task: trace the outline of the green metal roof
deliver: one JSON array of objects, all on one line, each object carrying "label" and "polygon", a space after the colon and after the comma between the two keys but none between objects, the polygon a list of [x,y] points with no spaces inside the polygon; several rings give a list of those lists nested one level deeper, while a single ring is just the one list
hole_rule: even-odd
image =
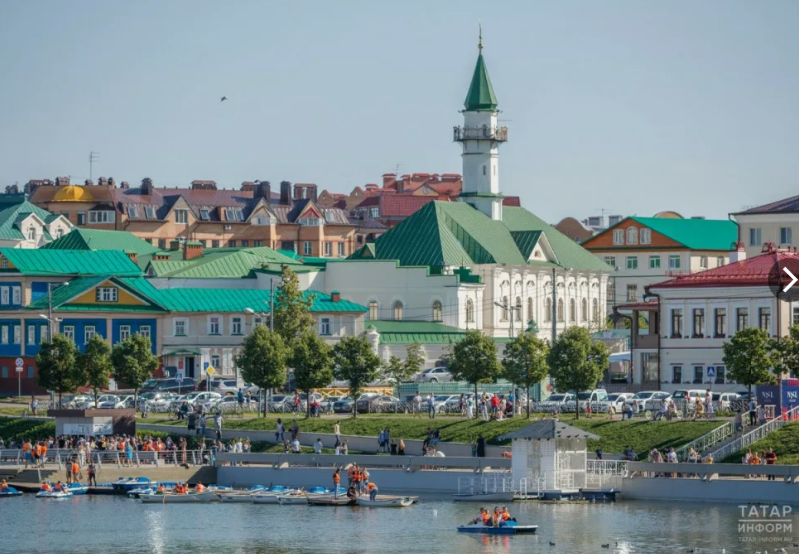
[{"label": "green metal roof", "polygon": [[160,250],[130,232],[122,231],[100,230],[90,229],[74,229],[69,233],[43,247],[47,249],[70,250],[119,250],[134,253],[141,255],[151,254]]},{"label": "green metal roof", "polygon": [[0,239],[11,240],[23,240],[26,236],[18,226],[23,219],[31,214],[35,214],[45,222],[53,215],[46,211],[25,200],[23,202],[6,207],[0,213]]},{"label": "green metal roof", "polygon": [[[99,275],[97,276],[81,277],[73,279],[67,284],[54,288],[52,292],[52,306],[60,310],[83,311],[161,312],[165,310],[163,306],[159,305],[136,288],[129,285],[126,280],[107,275]],[[64,304],[78,296],[108,280],[145,300],[149,300],[153,304],[144,306],[122,305],[113,303],[101,304]],[[48,298],[45,296],[30,304],[26,309],[37,310],[46,310],[48,306]]]},{"label": "green metal roof", "polygon": [[162,277],[197,278],[243,278],[252,277],[254,271],[260,269],[269,264],[286,264],[293,267],[300,265],[296,260],[267,247],[255,247],[232,250],[228,249],[221,249],[190,260],[152,261],[148,264],[148,273],[155,276]]},{"label": "green metal roof", "polygon": [[495,111],[498,105],[483,57],[482,52],[479,53],[471,82],[464,104],[466,111]]},{"label": "green metal roof", "polygon": [[141,270],[124,252],[113,250],[96,251],[86,250],[21,249],[9,248],[0,248],[0,253],[3,257],[7,258],[14,268],[5,269],[0,272],[16,272],[32,275],[105,275],[136,276],[141,275]]},{"label": "green metal roof", "polygon": [[[466,203],[440,202],[429,202],[415,213],[376,239],[372,251],[363,248],[353,254],[353,258],[378,259],[383,260],[396,259],[403,266],[426,266],[439,269],[445,266],[454,266],[496,263],[549,267],[558,266],[575,269],[611,271],[610,267],[597,257],[526,210],[518,207],[503,207],[503,221],[495,221]],[[527,262],[529,256],[543,233],[557,258],[557,264],[535,260]]]},{"label": "green metal roof", "polygon": [[[380,344],[410,344],[414,343],[435,344],[451,344],[460,341],[465,334],[465,330],[439,323],[418,321],[370,321],[369,326],[374,327],[380,335],[379,340]],[[508,342],[508,338],[494,338],[495,342]]]},{"label": "green metal roof", "polygon": [[[691,249],[698,250],[706,250],[729,251],[732,243],[738,241],[738,226],[735,222],[727,220],[685,219],[642,217],[636,217],[627,218],[637,222]],[[615,227],[622,226],[626,220],[622,220]]]}]

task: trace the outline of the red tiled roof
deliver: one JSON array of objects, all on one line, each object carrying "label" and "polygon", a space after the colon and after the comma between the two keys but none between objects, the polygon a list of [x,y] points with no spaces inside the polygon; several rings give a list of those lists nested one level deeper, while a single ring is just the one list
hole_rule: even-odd
[{"label": "red tiled roof", "polygon": [[428,203],[436,200],[436,197],[419,196],[415,196],[408,194],[393,194],[391,195],[383,195],[379,196],[380,204],[380,217],[406,217],[411,215]]},{"label": "red tiled roof", "polygon": [[378,206],[380,203],[380,195],[371,195],[358,204],[355,208],[364,208],[374,206]]},{"label": "red tiled roof", "polygon": [[[748,286],[768,286],[768,275],[778,261],[793,260],[799,261],[799,253],[784,251],[782,252],[769,252],[737,262],[732,263],[724,266],[677,278],[649,286],[653,290],[668,288],[677,288]],[[788,276],[784,275],[787,284],[789,280]]]},{"label": "red tiled roof", "polygon": [[503,199],[503,206],[520,207],[521,207],[520,198],[521,197],[515,196],[508,196]]}]

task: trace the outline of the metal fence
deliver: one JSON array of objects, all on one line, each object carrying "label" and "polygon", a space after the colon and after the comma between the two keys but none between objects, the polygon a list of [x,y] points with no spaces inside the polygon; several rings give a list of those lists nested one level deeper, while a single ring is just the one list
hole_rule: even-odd
[{"label": "metal fence", "polygon": [[692,441],[685,445],[675,451],[679,460],[687,460],[691,447],[700,455],[710,448],[732,437],[735,429],[734,422],[729,421]]},{"label": "metal fence", "polygon": [[772,419],[766,423],[756,428],[716,450],[711,452],[714,460],[722,460],[729,456],[750,446],[756,442],[764,438],[772,432],[791,422],[799,420],[799,405],[778,417]]},{"label": "metal fence", "polygon": [[[104,466],[127,467],[147,465],[158,467],[172,465],[202,465],[212,463],[211,451],[188,450],[142,451],[134,450],[130,459],[124,451],[110,450],[94,450],[88,455],[83,451],[75,449],[55,449],[48,451],[45,460],[40,460],[37,464],[32,461],[27,462],[30,468],[42,467],[46,464],[56,464],[60,470],[69,462],[77,461],[80,467],[85,467],[91,460],[100,468]],[[21,467],[25,466],[25,453],[20,449],[5,449],[0,451],[0,464]]]}]

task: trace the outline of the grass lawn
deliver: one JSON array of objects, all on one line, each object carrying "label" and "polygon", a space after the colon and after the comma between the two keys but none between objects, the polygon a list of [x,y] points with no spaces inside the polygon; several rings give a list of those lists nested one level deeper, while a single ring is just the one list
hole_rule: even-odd
[{"label": "grass lawn", "polygon": [[0,415],[10,415],[21,416],[26,409],[26,408],[22,407],[18,407],[4,406],[0,408]]},{"label": "grass lawn", "polygon": [[[767,449],[772,448],[777,455],[777,465],[792,465],[799,464],[799,423],[790,423],[750,446],[752,452],[759,452],[762,458]],[[745,453],[745,449],[729,456],[720,462],[725,463],[733,463],[740,464]]]}]

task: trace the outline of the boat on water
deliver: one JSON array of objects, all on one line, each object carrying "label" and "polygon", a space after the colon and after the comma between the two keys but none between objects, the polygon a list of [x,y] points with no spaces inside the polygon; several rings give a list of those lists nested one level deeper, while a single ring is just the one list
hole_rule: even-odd
[{"label": "boat on water", "polygon": [[84,495],[88,493],[89,487],[86,485],[82,485],[79,483],[72,483],[67,486],[67,490],[74,495]]},{"label": "boat on water", "polygon": [[357,505],[361,506],[379,508],[402,508],[411,506],[415,501],[415,497],[383,496],[377,496],[375,500],[371,500],[367,497],[359,497],[357,500]]},{"label": "boat on water", "polygon": [[54,491],[41,490],[36,494],[36,498],[55,499],[64,499],[73,497],[73,493],[68,491],[63,490],[59,491]]},{"label": "boat on water", "polygon": [[481,523],[462,525],[457,528],[457,531],[463,533],[470,533],[496,535],[535,534],[538,528],[538,525],[520,525],[513,521],[507,521],[502,523],[499,527],[488,526]]},{"label": "boat on water", "polygon": [[283,505],[307,505],[309,497],[307,493],[301,491],[297,491],[299,492],[289,494],[281,495],[277,495],[278,504]]},{"label": "boat on water", "polygon": [[307,502],[309,505],[326,506],[353,506],[357,504],[357,498],[352,498],[345,496],[323,495],[307,496]]},{"label": "boat on water", "polygon": [[118,492],[126,492],[129,490],[137,488],[145,488],[150,487],[156,489],[159,483],[146,477],[137,477],[133,478],[127,477],[123,477],[110,484],[113,489]]},{"label": "boat on water", "polygon": [[198,493],[191,492],[186,494],[166,493],[143,494],[138,497],[142,503],[167,504],[208,503],[218,498],[215,493],[209,491]]},{"label": "boat on water", "polygon": [[502,503],[503,502],[513,502],[513,494],[512,490],[507,492],[479,493],[464,493],[454,494],[453,497],[454,501],[483,502],[489,503],[494,502]]},{"label": "boat on water", "polygon": [[254,499],[254,495],[266,491],[266,487],[262,485],[258,485],[245,490],[228,489],[230,490],[215,491],[220,501],[227,503],[253,503]]},{"label": "boat on water", "polygon": [[0,498],[7,497],[21,496],[22,492],[15,488],[10,486],[9,486],[4,490],[0,491]]}]

